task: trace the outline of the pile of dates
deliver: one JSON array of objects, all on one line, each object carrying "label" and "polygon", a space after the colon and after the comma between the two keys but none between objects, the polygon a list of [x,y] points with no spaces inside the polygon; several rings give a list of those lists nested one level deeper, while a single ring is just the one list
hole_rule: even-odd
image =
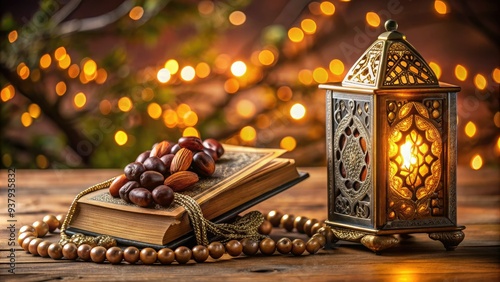
[{"label": "pile of dates", "polygon": [[139,155],[135,161],[125,166],[123,174],[115,178],[109,188],[109,192],[113,197],[120,198],[129,203],[133,203],[141,207],[151,207],[155,204],[165,207],[169,207],[174,200],[174,192],[180,192],[185,190],[198,181],[200,177],[209,177],[215,172],[215,163],[224,153],[224,148],[217,140],[209,138],[203,141],[199,138],[190,136],[191,137],[181,137],[177,143],[166,141],[159,142],[153,146],[152,150],[145,151]]}]

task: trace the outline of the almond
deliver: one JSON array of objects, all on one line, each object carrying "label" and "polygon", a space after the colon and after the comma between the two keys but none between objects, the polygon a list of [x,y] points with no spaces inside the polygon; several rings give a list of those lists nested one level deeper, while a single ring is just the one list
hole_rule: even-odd
[{"label": "almond", "polygon": [[184,190],[195,183],[198,182],[199,178],[197,174],[193,172],[189,171],[180,171],[171,175],[165,179],[164,184],[165,185],[171,188],[174,192],[179,192]]},{"label": "almond", "polygon": [[181,148],[175,155],[171,162],[170,171],[173,174],[180,171],[184,171],[188,170],[191,164],[193,158],[193,154],[190,150],[185,148]]},{"label": "almond", "polygon": [[166,154],[170,153],[171,145],[168,141],[162,141],[158,143],[152,148],[152,149],[149,156],[151,157],[155,156],[159,158]]}]

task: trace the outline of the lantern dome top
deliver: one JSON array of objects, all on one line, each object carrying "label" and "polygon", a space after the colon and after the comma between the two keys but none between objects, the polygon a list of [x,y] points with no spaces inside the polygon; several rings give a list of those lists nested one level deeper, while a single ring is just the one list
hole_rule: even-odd
[{"label": "lantern dome top", "polygon": [[388,20],[385,24],[386,32],[382,33],[378,38],[364,53],[351,68],[342,82],[342,86],[360,87],[376,89],[405,88],[439,87],[439,82],[436,76],[427,63],[411,44],[407,41],[405,35],[397,31],[398,25],[396,21],[392,20]]}]

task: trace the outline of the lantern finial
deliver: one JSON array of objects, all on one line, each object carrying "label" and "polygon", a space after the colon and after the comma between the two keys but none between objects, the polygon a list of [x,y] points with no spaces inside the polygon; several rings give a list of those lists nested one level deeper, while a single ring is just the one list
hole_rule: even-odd
[{"label": "lantern finial", "polygon": [[390,31],[396,31],[398,27],[398,25],[396,21],[391,19],[390,19],[385,22],[385,27],[386,31],[392,32]]}]

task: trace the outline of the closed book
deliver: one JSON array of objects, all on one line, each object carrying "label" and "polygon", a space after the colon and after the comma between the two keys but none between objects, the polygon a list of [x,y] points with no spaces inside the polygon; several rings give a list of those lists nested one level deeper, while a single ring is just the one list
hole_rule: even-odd
[{"label": "closed book", "polygon": [[[228,145],[224,145],[226,153],[217,161],[215,173],[210,177],[204,178],[181,193],[192,197],[200,206],[204,217],[215,222],[227,222],[252,206],[292,186],[308,177],[307,173],[298,171],[293,159],[279,158],[286,151],[279,149],[263,149]],[[69,225],[68,233],[82,233],[92,235],[104,234],[112,236],[119,242],[141,246],[166,246],[173,247],[192,239],[192,230],[186,210],[182,206],[174,204],[167,208],[157,205],[152,208],[142,208],[118,198],[113,198],[105,188],[88,194],[78,200],[74,215]]]}]

